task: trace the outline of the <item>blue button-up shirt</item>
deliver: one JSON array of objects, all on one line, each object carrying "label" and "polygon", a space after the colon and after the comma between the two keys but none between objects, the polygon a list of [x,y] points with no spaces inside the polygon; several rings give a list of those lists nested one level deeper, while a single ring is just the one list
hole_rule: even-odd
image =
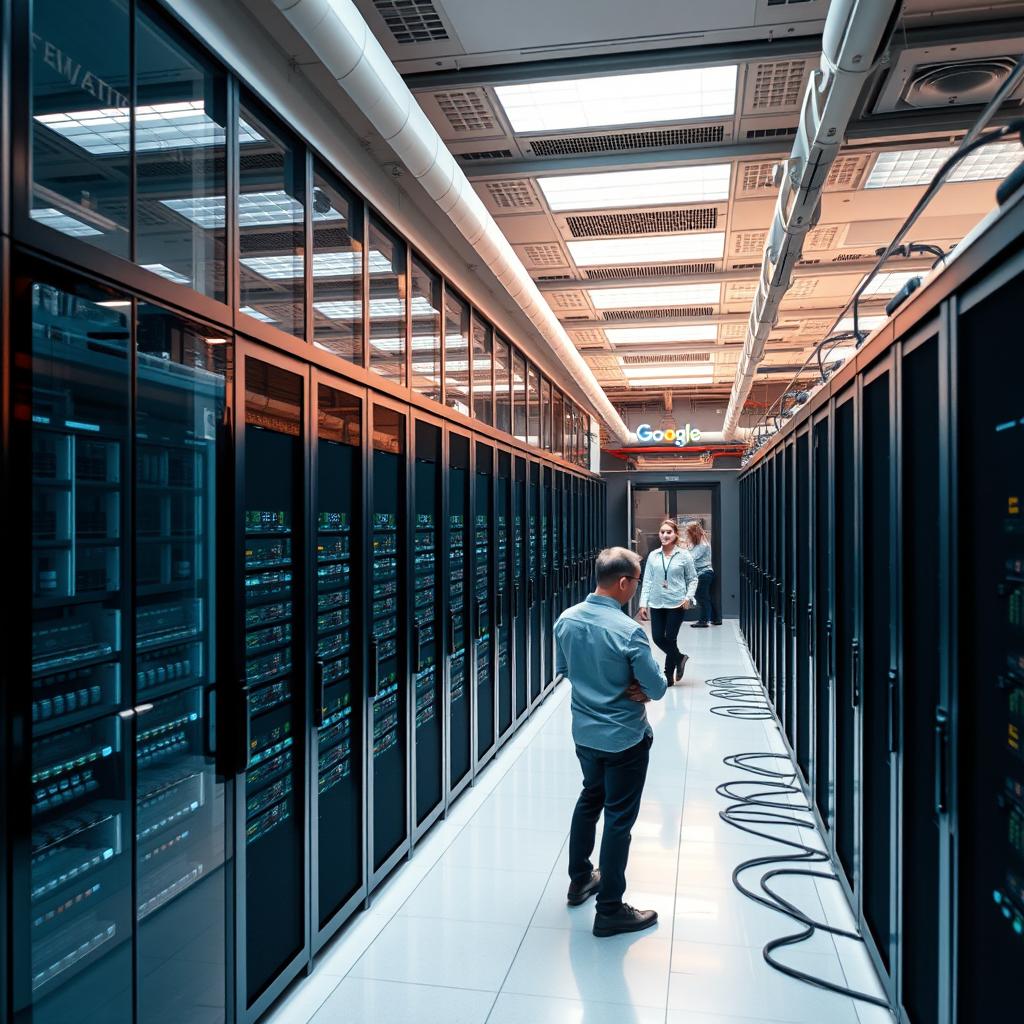
[{"label": "blue button-up shirt", "polygon": [[569,679],[571,686],[572,732],[575,744],[609,752],[621,751],[636,745],[651,731],[644,704],[630,699],[624,693],[633,678],[651,699],[661,699],[667,690],[666,677],[654,659],[644,628],[623,612],[613,598],[590,594],[584,601],[562,612],[554,627],[556,643],[556,671]]}]

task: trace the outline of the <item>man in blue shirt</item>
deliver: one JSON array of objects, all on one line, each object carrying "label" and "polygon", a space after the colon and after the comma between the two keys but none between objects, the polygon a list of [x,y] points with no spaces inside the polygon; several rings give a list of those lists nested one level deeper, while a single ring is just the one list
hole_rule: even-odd
[{"label": "man in blue shirt", "polygon": [[[643,704],[666,694],[666,679],[655,660],[643,628],[621,610],[634,594],[641,578],[639,557],[630,550],[618,547],[602,550],[596,561],[597,589],[585,601],[564,611],[555,625],[556,671],[567,677],[571,685],[572,732],[583,774],[583,788],[573,815],[569,843],[569,905],[581,905],[594,891],[598,893],[593,935],[604,937],[644,929],[657,923],[657,912],[637,910],[622,902],[631,831],[639,810],[653,736]],[[605,823],[597,872],[590,859],[595,844],[596,824],[603,810]]]}]

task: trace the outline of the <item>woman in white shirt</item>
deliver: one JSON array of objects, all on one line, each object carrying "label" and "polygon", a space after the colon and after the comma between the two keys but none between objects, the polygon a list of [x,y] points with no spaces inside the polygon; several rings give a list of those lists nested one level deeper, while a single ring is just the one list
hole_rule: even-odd
[{"label": "woman in white shirt", "polygon": [[691,554],[680,546],[678,525],[673,520],[664,520],[659,527],[660,548],[648,554],[641,591],[639,613],[641,620],[651,619],[652,640],[666,655],[665,670],[668,686],[681,679],[688,656],[678,651],[677,640],[685,609],[692,607],[697,587],[697,576]]}]

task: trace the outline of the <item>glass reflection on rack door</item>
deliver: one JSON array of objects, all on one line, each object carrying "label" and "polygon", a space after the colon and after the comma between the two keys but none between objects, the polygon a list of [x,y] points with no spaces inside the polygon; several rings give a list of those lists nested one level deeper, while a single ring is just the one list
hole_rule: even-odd
[{"label": "glass reflection on rack door", "polygon": [[471,727],[468,679],[470,668],[467,657],[467,626],[466,559],[469,506],[469,439],[453,433],[449,439],[448,584],[449,723],[450,727],[449,774],[450,784],[453,789],[466,777],[471,768]]},{"label": "glass reflection on rack door", "polygon": [[477,702],[477,742],[478,758],[490,750],[495,740],[494,712],[495,708],[492,631],[492,612],[491,525],[492,517],[493,451],[486,446],[477,444],[476,453],[476,478],[474,532],[474,595],[475,617],[474,647]]}]

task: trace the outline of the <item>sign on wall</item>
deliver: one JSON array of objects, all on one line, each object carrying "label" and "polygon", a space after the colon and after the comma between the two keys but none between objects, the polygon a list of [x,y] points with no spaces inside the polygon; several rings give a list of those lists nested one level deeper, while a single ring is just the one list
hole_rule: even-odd
[{"label": "sign on wall", "polygon": [[700,430],[688,423],[677,429],[657,430],[653,429],[650,424],[641,424],[636,431],[636,437],[639,442],[644,444],[665,442],[674,444],[679,447],[684,447],[688,444],[700,441],[702,435]]}]

